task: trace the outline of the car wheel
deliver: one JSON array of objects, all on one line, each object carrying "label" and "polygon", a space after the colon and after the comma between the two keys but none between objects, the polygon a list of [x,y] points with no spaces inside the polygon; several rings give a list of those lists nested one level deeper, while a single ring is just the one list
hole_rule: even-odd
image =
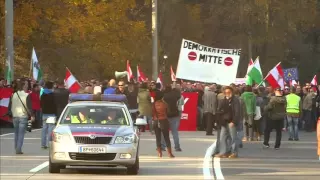
[{"label": "car wheel", "polygon": [[139,171],[139,157],[137,157],[137,158],[134,165],[132,166],[128,166],[127,169],[127,174],[130,175],[137,175]]},{"label": "car wheel", "polygon": [[49,173],[60,173],[60,166],[51,162],[51,160],[49,160]]}]

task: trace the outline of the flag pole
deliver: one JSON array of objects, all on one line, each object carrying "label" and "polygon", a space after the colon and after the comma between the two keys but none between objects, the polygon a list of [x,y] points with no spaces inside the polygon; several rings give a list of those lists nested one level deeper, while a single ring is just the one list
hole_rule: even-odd
[{"label": "flag pole", "polygon": [[30,66],[29,77],[33,79],[32,73],[33,67],[33,61],[32,56],[34,48],[35,47],[33,47],[31,55],[30,64]]}]

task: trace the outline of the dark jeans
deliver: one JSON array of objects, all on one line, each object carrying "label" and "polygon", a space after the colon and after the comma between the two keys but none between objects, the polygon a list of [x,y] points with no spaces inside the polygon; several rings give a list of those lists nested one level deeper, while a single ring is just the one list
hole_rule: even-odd
[{"label": "dark jeans", "polygon": [[215,116],[211,113],[207,112],[205,113],[204,114],[204,118],[206,125],[206,134],[212,134],[213,130],[214,123],[215,121]]},{"label": "dark jeans", "polygon": [[[153,128],[155,132],[156,138],[156,142],[157,148],[161,148],[161,134],[162,134],[166,144],[166,147],[171,148],[171,144],[169,134],[169,121],[167,120],[153,120],[152,123]],[[160,124],[160,128],[159,126]]]},{"label": "dark jeans", "polygon": [[268,119],[266,123],[266,126],[264,134],[264,145],[268,145],[269,146],[270,133],[271,133],[274,128],[276,131],[276,137],[275,148],[279,148],[281,144],[282,132],[283,125],[284,121],[282,120],[272,120]]},{"label": "dark jeans", "polygon": [[259,134],[260,136],[261,134],[261,119],[259,120],[254,120],[253,123],[253,130],[254,132]]},{"label": "dark jeans", "polygon": [[35,116],[35,122],[33,124],[33,128],[41,128],[42,126],[42,114],[40,110],[33,110],[33,112]]},{"label": "dark jeans", "polygon": [[313,123],[314,125],[312,111],[308,110],[303,110],[303,115],[304,113],[303,117],[304,123],[305,121],[305,127],[304,125],[305,130],[311,132],[309,131],[313,131]]}]

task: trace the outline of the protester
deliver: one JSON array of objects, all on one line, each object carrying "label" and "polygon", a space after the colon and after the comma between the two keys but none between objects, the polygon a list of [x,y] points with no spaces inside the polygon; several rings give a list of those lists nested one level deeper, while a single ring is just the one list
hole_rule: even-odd
[{"label": "protester", "polygon": [[246,106],[247,113],[248,117],[247,121],[245,123],[244,130],[245,136],[243,140],[244,141],[252,141],[254,136],[253,135],[253,126],[254,116],[256,108],[256,97],[252,91],[252,87],[248,85],[247,87],[246,85],[245,91],[241,96]]},{"label": "protester", "polygon": [[312,132],[313,130],[313,118],[312,111],[313,99],[315,96],[314,91],[313,93],[312,89],[307,86],[304,89],[305,96],[303,100],[303,104],[302,106],[303,110],[303,114],[304,126],[306,132]]},{"label": "protester", "polygon": [[168,109],[167,114],[169,122],[170,128],[173,138],[175,146],[175,150],[178,151],[182,151],[181,146],[180,148],[179,133],[179,128],[180,124],[181,114],[179,114],[178,106],[178,102],[181,96],[181,93],[177,94],[175,90],[172,89],[171,85],[167,85],[165,89],[164,97],[163,100],[167,103]]},{"label": "protester", "polygon": [[115,94],[120,94],[127,95],[128,93],[127,89],[125,87],[125,82],[121,80],[121,81],[118,82],[118,86],[115,90]]},{"label": "protester", "polygon": [[64,109],[68,103],[69,95],[70,94],[68,90],[65,88],[64,83],[62,80],[58,80],[57,83],[57,87],[54,91],[54,96],[56,107],[57,108],[56,111],[57,118],[58,120],[60,116]]},{"label": "protester", "polygon": [[115,94],[116,90],[116,86],[115,88],[116,84],[116,81],[113,79],[112,78],[109,82],[109,87],[105,89],[103,94]]},{"label": "protester", "polygon": [[[236,126],[237,126],[240,121],[239,117],[240,117],[240,100],[233,95],[233,90],[231,87],[227,86],[224,90],[225,98],[222,100],[221,105],[218,110],[221,113],[219,122],[221,127],[220,142],[220,147],[219,154],[215,156],[217,157],[224,158],[228,157],[231,158],[237,158],[238,156],[237,134]],[[230,136],[231,140],[230,144],[227,143],[228,136]],[[228,154],[228,149],[231,149],[231,154]]]},{"label": "protester", "polygon": [[33,84],[32,91],[29,95],[28,97],[28,101],[26,101],[32,103],[27,105],[30,107],[31,106],[32,111],[35,116],[35,120],[34,124],[33,124],[35,128],[41,128],[42,126],[41,112],[40,99],[40,86],[37,84]]},{"label": "protester", "polygon": [[237,87],[235,90],[234,88],[234,96],[238,98],[239,98],[240,107],[239,120],[240,120],[236,127],[237,131],[238,143],[239,148],[243,148],[243,144],[242,141],[244,134],[243,128],[244,126],[244,122],[246,122],[248,117],[245,104],[243,100],[240,96],[240,91]]},{"label": "protester", "polygon": [[261,141],[261,122],[263,111],[264,106],[263,105],[264,101],[260,94],[258,89],[254,89],[254,91],[253,91],[256,96],[256,109],[254,115],[253,126],[254,138],[253,140]]},{"label": "protester", "polygon": [[275,91],[275,96],[271,97],[271,98],[268,104],[265,108],[265,111],[269,113],[269,117],[266,123],[266,129],[265,129],[263,146],[264,148],[268,148],[270,147],[269,142],[270,134],[273,129],[277,130],[276,131],[276,140],[274,148],[277,150],[280,148],[282,135],[283,121],[286,115],[286,100],[283,96],[280,88],[276,88]]},{"label": "protester", "polygon": [[169,123],[167,115],[168,106],[167,105],[163,100],[163,93],[157,90],[155,98],[155,102],[153,104],[153,109],[152,113],[153,117],[153,128],[155,132],[156,136],[156,140],[158,156],[162,158],[161,140],[161,136],[163,135],[167,148],[169,158],[173,158],[175,157],[172,153],[171,144],[169,134]]},{"label": "protester", "polygon": [[55,97],[53,91],[53,82],[48,81],[48,82],[45,83],[45,88],[44,86],[43,94],[40,99],[43,116],[43,124],[41,138],[41,148],[46,149],[48,148],[51,135],[52,131],[55,126],[56,121],[55,120],[57,116],[57,107]]},{"label": "protester", "polygon": [[[147,121],[149,125],[151,134],[152,132],[152,109],[151,98],[150,94],[148,90],[148,86],[145,82],[141,84],[139,90],[137,97],[137,101],[138,105],[139,116],[143,116]],[[145,126],[141,126],[143,127],[140,127],[140,131],[143,132],[145,131]]]},{"label": "protester", "polygon": [[293,140],[297,141],[299,140],[298,131],[299,131],[298,126],[301,109],[301,99],[298,95],[294,94],[296,93],[296,89],[293,87],[291,87],[290,92],[286,97],[287,106],[286,109],[288,124],[289,134],[289,141],[293,141]]},{"label": "protester", "polygon": [[31,115],[32,109],[27,109],[27,104],[31,104],[32,103],[27,101],[28,93],[24,92],[28,89],[28,85],[25,80],[20,82],[17,82],[16,86],[16,90],[17,90],[13,95],[10,102],[9,107],[10,110],[13,118],[14,134],[14,146],[16,154],[23,154],[22,149],[23,144],[24,140],[24,136],[26,131],[26,129],[28,122],[28,117],[31,116],[31,120],[34,121],[34,116],[32,113]]},{"label": "protester", "polygon": [[212,86],[211,87],[207,86],[206,88],[205,86],[204,94],[202,98],[204,103],[203,107],[204,117],[206,125],[206,135],[213,135],[213,127],[215,122],[216,116],[215,118],[217,107],[217,95],[215,92],[216,89]]}]

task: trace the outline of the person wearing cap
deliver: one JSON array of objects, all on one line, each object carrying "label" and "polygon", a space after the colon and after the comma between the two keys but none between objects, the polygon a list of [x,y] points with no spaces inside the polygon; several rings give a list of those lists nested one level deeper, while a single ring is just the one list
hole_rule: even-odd
[{"label": "person wearing cap", "polygon": [[299,131],[298,126],[301,109],[301,99],[297,94],[296,96],[296,91],[295,87],[291,87],[290,92],[291,93],[286,96],[287,105],[286,109],[288,125],[289,133],[289,141],[293,141],[293,140],[297,141],[299,140],[298,131]]},{"label": "person wearing cap", "polygon": [[269,102],[265,107],[265,111],[268,113],[268,117],[269,117],[266,123],[265,131],[264,136],[263,148],[268,148],[270,147],[269,142],[270,134],[273,129],[277,130],[276,131],[276,140],[274,148],[277,150],[280,148],[282,135],[282,131],[284,120],[286,116],[286,100],[284,96],[282,95],[281,88],[276,88],[275,91],[275,96],[272,96]]}]

